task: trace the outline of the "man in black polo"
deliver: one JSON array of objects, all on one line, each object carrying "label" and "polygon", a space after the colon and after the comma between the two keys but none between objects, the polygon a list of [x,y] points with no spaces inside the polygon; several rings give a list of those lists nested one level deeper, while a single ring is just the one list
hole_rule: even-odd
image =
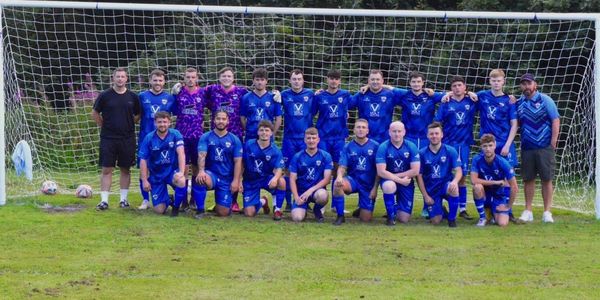
[{"label": "man in black polo", "polygon": [[120,207],[125,208],[129,207],[127,196],[130,183],[130,168],[135,162],[136,143],[135,138],[135,122],[139,121],[141,111],[138,96],[127,89],[126,85],[128,80],[127,71],[123,68],[116,68],[112,76],[112,87],[102,92],[95,101],[92,113],[92,117],[101,129],[100,136],[100,150],[99,161],[102,169],[101,180],[101,201],[97,206],[98,211],[108,209],[108,199],[111,186],[113,170],[116,164],[120,169]]}]

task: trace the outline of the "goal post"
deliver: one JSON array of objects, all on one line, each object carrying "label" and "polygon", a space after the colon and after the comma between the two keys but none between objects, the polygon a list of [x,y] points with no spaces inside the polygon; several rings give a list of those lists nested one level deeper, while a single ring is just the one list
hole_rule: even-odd
[{"label": "goal post", "polygon": [[[327,70],[335,67],[342,71],[343,88],[353,91],[365,83],[369,69],[382,69],[390,85],[408,87],[408,73],[416,69],[426,75],[427,87],[447,91],[449,75],[463,75],[470,89],[476,91],[488,88],[487,75],[492,68],[503,68],[507,74],[506,90],[518,96],[518,77],[526,72],[533,72],[540,79],[539,90],[555,99],[561,115],[561,130],[557,154],[556,205],[594,215],[600,219],[600,150],[597,146],[600,133],[600,77],[596,62],[600,60],[597,38],[599,14],[438,11],[416,11],[211,6],[182,5],[0,0],[0,23],[2,27],[0,63],[3,76],[0,80],[1,151],[0,168],[0,205],[8,198],[35,193],[43,179],[54,179],[62,189],[74,189],[77,184],[84,183],[97,187],[99,171],[97,165],[98,129],[89,117],[94,97],[109,85],[110,71],[116,67],[128,67],[130,88],[136,93],[148,88],[147,77],[152,68],[163,68],[168,74],[168,86],[179,80],[186,67],[197,67],[202,74],[201,85],[216,83],[217,71],[226,65],[235,68],[237,84],[251,85],[250,74],[254,67],[265,67],[269,70],[270,86],[281,90],[287,87],[288,72],[294,68],[303,68],[307,87],[317,89],[323,87]],[[15,176],[9,156],[17,142],[23,139],[30,143],[34,159],[35,178],[32,184]]]}]

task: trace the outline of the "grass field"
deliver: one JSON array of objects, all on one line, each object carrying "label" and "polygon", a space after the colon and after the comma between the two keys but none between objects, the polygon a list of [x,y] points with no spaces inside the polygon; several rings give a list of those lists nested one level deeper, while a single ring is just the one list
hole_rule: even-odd
[{"label": "grass field", "polygon": [[[526,225],[511,225],[504,230],[495,226],[475,228],[475,222],[459,220],[457,229],[430,225],[417,216],[411,225],[386,227],[381,217],[369,224],[362,224],[351,218],[341,227],[332,226],[333,217],[329,215],[325,224],[318,224],[311,220],[298,225],[287,220],[277,223],[263,215],[255,219],[247,219],[238,215],[228,218],[211,217],[198,221],[185,214],[175,218],[154,215],[151,211],[139,212],[134,209],[118,209],[113,196],[110,211],[98,212],[93,209],[98,199],[80,200],[68,195],[13,199],[0,210],[0,222],[3,228],[0,243],[0,299],[56,297],[87,299],[143,298],[200,299],[266,299],[280,297],[291,299],[415,299],[422,298],[445,299],[524,299],[539,298],[562,299],[597,299],[600,294],[600,223],[589,216],[566,211],[555,211],[556,224],[541,224],[541,211],[535,210],[536,221]],[[81,205],[83,209],[73,212],[49,212],[39,207],[46,203],[55,206]],[[384,213],[380,202],[375,215]],[[131,204],[138,204],[137,194]]]}]

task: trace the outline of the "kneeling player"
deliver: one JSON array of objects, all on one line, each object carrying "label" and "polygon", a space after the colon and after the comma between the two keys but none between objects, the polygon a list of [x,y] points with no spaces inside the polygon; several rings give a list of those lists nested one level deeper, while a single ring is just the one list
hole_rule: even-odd
[{"label": "kneeling player", "polygon": [[407,223],[411,218],[414,196],[414,186],[413,177],[417,176],[419,172],[420,166],[419,152],[413,143],[404,139],[405,133],[405,128],[403,123],[399,121],[395,121],[389,125],[389,133],[390,139],[384,142],[379,146],[376,157],[377,168],[377,172],[381,180],[381,185],[384,195],[384,202],[388,217],[387,226],[394,226],[396,218],[402,223]]},{"label": "kneeling player", "polygon": [[196,219],[201,219],[204,214],[204,209],[206,194],[206,190],[215,190],[215,211],[218,216],[228,216],[231,210],[232,194],[239,191],[241,178],[242,158],[243,149],[239,138],[227,130],[229,119],[228,113],[223,110],[218,110],[214,117],[215,128],[209,132],[203,134],[198,143],[198,166],[199,172],[196,179],[199,184],[201,189],[198,197],[195,198],[197,208]]},{"label": "kneeling player", "polygon": [[443,217],[443,205],[442,200],[446,198],[449,208],[449,212],[447,216],[449,227],[456,227],[456,219],[458,207],[458,198],[459,194],[458,183],[462,176],[461,162],[455,149],[441,142],[443,137],[442,126],[439,122],[434,122],[428,126],[428,137],[430,144],[420,150],[420,173],[417,178],[418,185],[425,201],[430,218],[431,224],[439,224]]},{"label": "kneeling player", "polygon": [[507,225],[509,221],[509,213],[518,191],[518,188],[513,169],[509,162],[495,153],[496,145],[495,137],[490,134],[484,134],[480,141],[482,152],[476,155],[473,160],[471,171],[471,178],[473,189],[473,195],[480,218],[476,226],[485,226],[487,222],[484,207],[491,209],[496,224],[503,227]]},{"label": "kneeling player", "polygon": [[269,214],[267,200],[260,197],[261,188],[275,195],[274,220],[281,220],[282,214],[281,209],[285,195],[285,181],[282,177],[283,160],[281,152],[275,144],[271,142],[274,126],[269,120],[261,120],[258,126],[258,139],[254,139],[248,140],[245,144],[243,156],[243,165],[244,169],[243,176],[243,196],[244,214],[247,216],[255,216],[262,206],[265,214]]},{"label": "kneeling player", "polygon": [[152,204],[156,213],[163,214],[165,213],[170,203],[169,197],[167,189],[167,185],[171,185],[175,192],[173,206],[171,216],[177,216],[181,202],[185,199],[187,192],[185,185],[185,177],[182,171],[185,167],[184,141],[182,136],[177,130],[169,128],[171,123],[171,115],[167,112],[156,112],[154,117],[155,121],[156,130],[148,134],[143,140],[139,148],[140,166],[140,170],[143,190],[151,193]]},{"label": "kneeling player", "polygon": [[336,208],[337,218],[333,225],[340,225],[345,222],[344,211],[344,194],[358,193],[359,197],[359,217],[362,222],[369,222],[372,218],[377,191],[378,178],[375,165],[375,157],[379,145],[376,141],[372,140],[367,137],[369,130],[367,119],[356,119],[354,126],[354,139],[346,144],[341,152],[337,174],[334,184],[334,190],[332,200],[332,205]]},{"label": "kneeling player", "polygon": [[324,217],[320,209],[328,203],[328,194],[326,188],[327,184],[331,181],[331,175],[333,164],[331,157],[327,152],[318,148],[319,138],[318,130],[313,127],[306,129],[304,140],[306,145],[306,149],[295,154],[289,166],[290,174],[290,186],[293,197],[291,217],[293,221],[298,222],[304,220],[309,202],[314,202],[313,210],[315,215],[316,220],[320,223],[324,222]]}]

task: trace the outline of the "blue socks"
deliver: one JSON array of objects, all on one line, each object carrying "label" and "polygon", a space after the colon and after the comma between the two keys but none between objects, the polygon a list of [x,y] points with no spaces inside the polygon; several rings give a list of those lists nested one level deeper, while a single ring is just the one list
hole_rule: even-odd
[{"label": "blue socks", "polygon": [[321,211],[321,207],[322,208],[325,206],[315,203],[313,207],[313,211],[316,219],[320,219],[323,218],[323,215]]},{"label": "blue socks", "polygon": [[386,210],[388,217],[388,219],[394,220],[396,216],[395,198],[395,194],[386,194],[384,193],[383,197]]},{"label": "blue socks", "polygon": [[147,192],[143,189],[142,178],[141,180],[140,178],[139,183],[141,194],[142,196],[144,201],[149,201],[149,192]]},{"label": "blue socks", "polygon": [[466,210],[467,200],[467,190],[466,186],[459,186],[459,207],[460,211]]},{"label": "blue socks", "polygon": [[332,196],[332,207],[335,207],[337,215],[338,216],[343,216],[344,214],[345,198],[342,194],[342,196],[334,196],[336,195]]},{"label": "blue socks", "polygon": [[459,205],[459,197],[461,196],[457,197],[449,196],[448,199],[449,208],[448,217],[448,221],[455,221],[457,216],[457,213]]},{"label": "blue socks", "polygon": [[282,208],[284,199],[286,196],[286,191],[284,190],[276,190],[275,193],[275,208],[280,209]]},{"label": "blue socks", "polygon": [[291,202],[292,196],[290,186],[290,181],[289,176],[284,176],[284,179],[286,184],[285,199],[287,207],[291,208],[292,207]]},{"label": "blue socks", "polygon": [[205,200],[207,192],[206,186],[202,186],[193,181],[192,186],[192,193],[196,203],[197,211],[204,211],[205,207]]},{"label": "blue socks", "polygon": [[174,202],[173,207],[175,208],[179,208],[184,199],[187,197],[187,187],[183,187],[179,188],[180,187],[175,187],[174,192]]},{"label": "blue socks", "polygon": [[483,198],[481,199],[474,199],[475,205],[480,218],[481,219],[486,218],[484,205],[485,201]]}]

